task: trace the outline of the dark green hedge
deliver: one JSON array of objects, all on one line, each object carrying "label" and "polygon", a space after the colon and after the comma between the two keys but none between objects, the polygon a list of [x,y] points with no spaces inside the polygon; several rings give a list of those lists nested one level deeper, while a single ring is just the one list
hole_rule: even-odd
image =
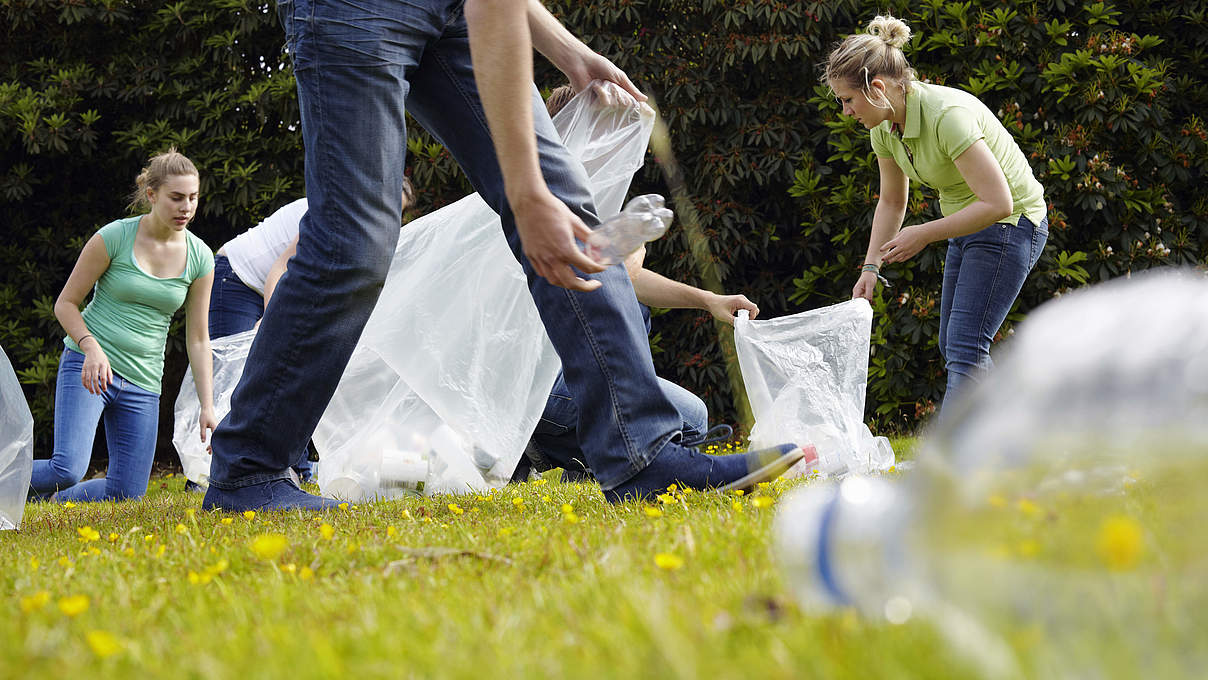
[{"label": "dark green hedge", "polygon": [[[1202,188],[1208,157],[1205,127],[1205,12],[1200,3],[963,2],[820,2],[615,0],[591,3],[562,1],[549,4],[571,29],[624,68],[654,97],[667,121],[691,206],[680,200],[676,212],[695,215],[712,254],[710,266],[726,290],[745,292],[771,317],[846,299],[863,254],[876,191],[876,175],[866,132],[843,118],[817,77],[818,64],[834,42],[886,8],[907,20],[918,34],[907,50],[917,70],[927,79],[972,90],[1000,114],[1030,156],[1052,206],[1050,244],[1012,319],[1067,288],[1159,264],[1204,263],[1208,208]],[[282,36],[270,4],[245,1],[6,0],[0,7],[0,209],[6,237],[0,243],[0,342],[19,372],[37,421],[39,454],[49,452],[54,378],[62,332],[50,309],[84,241],[99,226],[126,213],[124,195],[146,156],[174,143],[202,170],[202,208],[194,230],[214,248],[304,191],[293,78],[281,48]],[[933,246],[910,263],[887,271],[895,287],[878,299],[868,412],[881,425],[908,430],[935,405],[942,386],[942,368],[934,343],[942,247]],[[717,329],[704,313],[675,312],[656,316],[653,343],[660,372],[703,394],[719,419],[736,418]],[[409,169],[419,193],[418,213],[444,204],[466,193],[465,182],[445,151],[414,126],[409,139]],[[649,266],[674,278],[699,283],[702,270],[678,229],[653,247]],[[169,415],[185,360],[178,330],[171,339],[163,410]],[[633,191],[671,193],[653,161],[636,180]],[[935,200],[916,187],[907,222],[935,216]],[[545,88],[559,84],[559,74],[540,62],[537,81]],[[161,454],[171,455],[166,419]]]}]

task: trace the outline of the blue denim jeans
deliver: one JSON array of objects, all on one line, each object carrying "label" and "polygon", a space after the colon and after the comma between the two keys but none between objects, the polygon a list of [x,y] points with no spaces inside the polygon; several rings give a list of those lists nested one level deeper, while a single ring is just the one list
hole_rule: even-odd
[{"label": "blue denim jeans", "polygon": [[[73,501],[117,500],[140,497],[146,492],[156,447],[159,413],[159,396],[116,375],[104,393],[96,396],[85,389],[80,379],[85,355],[66,348],[61,357],[57,376],[54,430],[54,448],[51,459],[34,461],[31,486],[35,496],[47,497],[57,491],[56,501]],[[103,416],[109,461],[106,477],[80,482],[88,469],[98,423]]]},{"label": "blue denim jeans", "polygon": [[[578,438],[585,457],[605,490],[614,488],[642,470],[681,429],[681,417],[658,385],[639,308],[627,274],[620,264],[592,276],[604,285],[587,294],[555,287],[536,274],[523,255],[473,73],[466,25],[459,0],[375,0],[345,1],[280,0],[277,5],[295,67],[305,151],[309,210],[301,222],[297,253],[266,311],[229,413],[214,435],[211,483],[218,488],[236,488],[283,477],[292,457],[312,433],[339,380],[381,290],[398,238],[406,140],[404,108],[450,151],[482,198],[500,214],[505,237],[521,264],[545,328],[565,368],[565,382],[578,407]],[[591,227],[599,223],[583,167],[563,146],[534,85],[529,88],[542,174],[553,193]]]},{"label": "blue denim jeans", "polygon": [[[209,329],[211,338],[219,338],[250,330],[262,317],[264,310],[264,300],[261,294],[244,283],[231,267],[228,258],[224,255],[215,256],[214,279],[210,300],[209,317]],[[310,459],[308,446],[304,445],[298,459],[291,464],[303,480],[309,480],[312,476],[312,463]]]},{"label": "blue denim jeans", "polygon": [[944,404],[945,409],[977,382],[983,373],[994,366],[989,353],[992,340],[1015,302],[1027,275],[1037,262],[1047,239],[1047,216],[1037,226],[1021,215],[1018,225],[996,223],[977,232],[949,240],[945,264],[940,313],[939,346],[946,363],[947,380]]},{"label": "blue denim jeans", "polygon": [[[573,398],[560,373],[552,389],[545,408],[530,439],[526,452],[533,467],[539,471],[559,467],[573,473],[590,471],[579,445],[577,428],[579,413]],[[703,401],[690,391],[672,382],[659,378],[659,386],[680,414],[683,437],[687,442],[704,436],[708,427],[708,411]]]},{"label": "blue denim jeans", "polygon": [[214,280],[211,293],[209,311],[209,330],[211,338],[219,338],[250,330],[263,315],[264,307],[264,300],[261,294],[244,283],[234,271],[225,255],[215,255]]}]

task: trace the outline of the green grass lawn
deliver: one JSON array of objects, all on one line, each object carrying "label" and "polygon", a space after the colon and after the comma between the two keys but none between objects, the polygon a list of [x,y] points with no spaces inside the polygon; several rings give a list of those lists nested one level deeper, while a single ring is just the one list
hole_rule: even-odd
[{"label": "green grass lawn", "polygon": [[200,511],[200,496],[184,492],[178,475],[154,478],[147,498],[122,504],[28,505],[22,531],[3,533],[0,569],[9,615],[0,620],[0,677],[159,677],[250,678],[264,677],[652,677],[935,678],[968,675],[925,625],[885,627],[863,623],[851,612],[821,619],[803,615],[787,590],[771,554],[769,527],[781,492],[799,482],[778,482],[748,496],[673,492],[654,504],[607,505],[596,488],[544,479],[482,495],[418,498],[356,506],[322,515],[293,513],[219,514]]},{"label": "green grass lawn", "polygon": [[[400,677],[975,678],[974,668],[923,621],[894,626],[866,622],[850,611],[812,617],[797,606],[772,556],[770,529],[782,493],[809,480],[778,481],[745,495],[673,491],[651,504],[608,505],[594,486],[561,483],[553,476],[482,495],[416,498],[354,506],[321,515],[293,513],[226,514],[201,512],[199,495],[184,492],[181,476],[156,476],[143,500],[118,504],[29,504],[21,531],[1,533],[0,574],[9,614],[0,620],[0,677],[45,678],[143,677],[254,678]],[[1049,515],[1011,508],[1014,526],[1026,521],[1041,533]],[[894,441],[900,460],[913,457],[914,440]]]}]

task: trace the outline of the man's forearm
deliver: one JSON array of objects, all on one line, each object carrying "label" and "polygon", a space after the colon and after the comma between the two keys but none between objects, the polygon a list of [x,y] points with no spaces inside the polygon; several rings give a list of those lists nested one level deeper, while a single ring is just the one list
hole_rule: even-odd
[{"label": "man's forearm", "polygon": [[503,176],[508,199],[514,206],[529,193],[545,186],[538,160],[531,102],[533,45],[530,33],[528,13],[528,0],[470,0],[465,7],[474,72]]}]

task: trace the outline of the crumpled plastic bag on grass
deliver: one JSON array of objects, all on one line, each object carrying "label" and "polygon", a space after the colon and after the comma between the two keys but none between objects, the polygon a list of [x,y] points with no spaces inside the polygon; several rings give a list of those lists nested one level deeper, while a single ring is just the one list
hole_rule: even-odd
[{"label": "crumpled plastic bag on grass", "polygon": [[11,530],[20,528],[31,479],[33,454],[33,418],[14,370],[6,354],[0,348],[0,530]]},{"label": "crumpled plastic bag on grass", "polygon": [[752,450],[788,442],[804,446],[811,444],[817,449],[820,473],[828,475],[886,470],[894,464],[894,454],[886,437],[873,437],[864,420],[872,312],[868,301],[860,298],[835,305],[769,320],[752,320],[742,311],[735,322],[735,341],[741,370],[755,421],[750,437]]},{"label": "crumpled plastic bag on grass", "polygon": [[[211,458],[206,443],[201,440],[199,428],[200,408],[196,393],[194,380],[189,367],[185,374],[174,408],[173,444],[177,451],[187,478],[203,487],[208,485]],[[231,396],[242,374],[244,365],[256,331],[251,330],[211,340],[213,360],[213,390],[217,417],[221,419],[229,412]]]},{"label": "crumpled plastic bag on grass", "polygon": [[[508,247],[497,215],[475,194],[404,225],[382,294],[312,439],[319,453],[318,480],[323,493],[350,500],[414,493],[464,492],[502,486],[511,475],[542,412],[560,365],[535,308],[521,267]],[[641,167],[655,117],[647,105],[599,106],[600,91],[588,87],[553,118],[566,146],[584,165],[601,220],[619,212],[634,171]],[[190,479],[202,483],[210,460],[195,432],[199,409],[189,373],[177,401],[176,445]],[[221,419],[229,409],[229,395],[239,377],[233,373],[229,385],[216,357],[220,347],[228,348],[239,374],[254,332],[214,341],[216,412]],[[601,84],[610,96],[619,97],[615,84]]]}]

